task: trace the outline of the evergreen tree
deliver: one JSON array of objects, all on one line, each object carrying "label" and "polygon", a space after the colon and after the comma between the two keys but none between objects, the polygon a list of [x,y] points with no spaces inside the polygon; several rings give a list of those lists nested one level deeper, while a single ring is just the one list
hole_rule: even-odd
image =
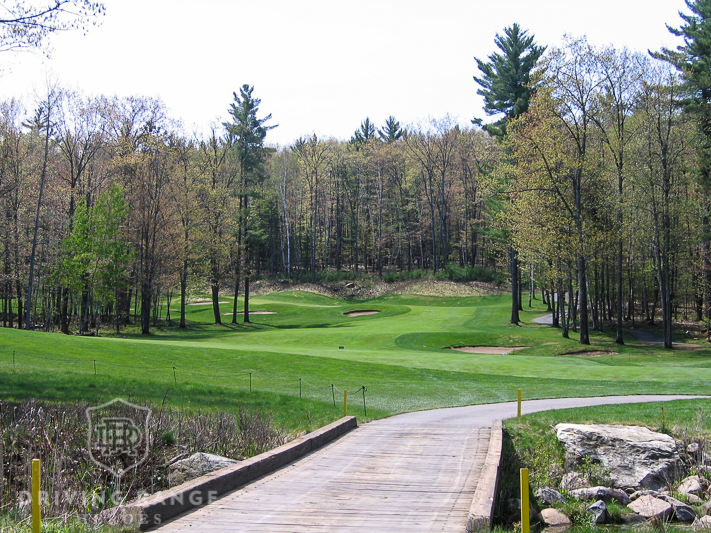
[{"label": "evergreen tree", "polygon": [[[504,117],[492,124],[482,127],[492,135],[500,138],[505,135],[507,122],[527,111],[532,89],[530,82],[531,72],[546,48],[535,44],[533,35],[529,36],[527,30],[522,30],[516,22],[511,27],[505,28],[503,36],[496,34],[495,43],[502,53],[495,52],[490,55],[487,62],[475,58],[482,76],[473,78],[482,87],[476,92],[485,98],[484,110],[489,116],[503,113]],[[471,122],[481,125],[481,119],[475,119]]]},{"label": "evergreen tree", "polygon": [[[489,116],[503,113],[504,117],[494,123],[483,126],[484,130],[501,140],[505,135],[508,122],[527,111],[533,89],[530,84],[531,72],[546,48],[535,44],[533,35],[530,36],[516,22],[512,26],[504,29],[504,36],[496,34],[495,43],[502,53],[493,52],[486,62],[475,58],[482,77],[474,77],[475,81],[482,87],[476,92],[485,98],[485,111]],[[519,324],[520,300],[518,262],[516,250],[510,245],[508,251],[510,261],[512,305],[511,323]],[[474,119],[472,123],[481,125],[481,119]]]},{"label": "evergreen tree", "polygon": [[378,135],[380,136],[381,140],[390,144],[402,138],[404,134],[404,131],[401,127],[399,122],[392,115],[388,117],[383,128],[378,130]]},{"label": "evergreen tree", "polygon": [[257,117],[261,100],[252,96],[254,87],[244,84],[240,89],[240,94],[234,93],[234,100],[229,111],[233,121],[223,123],[227,131],[228,140],[238,161],[239,183],[239,209],[238,222],[235,300],[237,296],[241,269],[245,273],[245,297],[244,322],[249,322],[248,299],[250,270],[243,264],[249,251],[242,252],[242,246],[249,246],[249,198],[252,188],[266,178],[265,164],[268,156],[274,149],[264,144],[267,132],[278,125],[265,125],[272,118],[271,113],[263,118]]},{"label": "evergreen tree", "polygon": [[362,121],[360,126],[354,133],[354,134],[350,140],[350,143],[358,149],[363,145],[375,138],[376,133],[376,129],[375,125],[371,122],[369,118],[367,118],[363,121]]},{"label": "evergreen tree", "polygon": [[711,318],[711,67],[711,0],[686,0],[685,2],[692,14],[678,13],[684,22],[680,28],[667,27],[672,34],[684,38],[684,44],[677,46],[676,50],[664,48],[659,52],[649,52],[653,57],[669,62],[682,73],[686,95],[680,101],[684,111],[695,121],[697,132],[697,162],[696,169],[702,193],[703,269],[704,286],[703,291],[703,300],[704,314],[707,319]]}]

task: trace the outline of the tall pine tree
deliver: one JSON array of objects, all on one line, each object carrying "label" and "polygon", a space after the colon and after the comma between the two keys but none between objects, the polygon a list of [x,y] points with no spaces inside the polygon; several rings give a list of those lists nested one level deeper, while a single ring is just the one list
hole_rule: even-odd
[{"label": "tall pine tree", "polygon": [[697,152],[696,170],[702,193],[703,265],[703,305],[705,319],[711,319],[711,0],[686,0],[686,5],[692,14],[678,13],[684,22],[680,28],[667,27],[672,34],[684,38],[684,44],[677,46],[676,50],[664,48],[659,52],[649,52],[653,57],[669,62],[682,73],[685,86],[685,96],[680,102],[684,110],[693,120],[696,126],[697,136],[696,148]]},{"label": "tall pine tree", "polygon": [[[475,58],[481,77],[474,76],[474,80],[482,87],[476,92],[483,97],[485,104],[484,109],[488,116],[504,114],[502,118],[491,124],[484,125],[483,129],[500,140],[505,136],[508,122],[527,111],[533,89],[531,85],[531,72],[546,48],[535,44],[534,37],[515,23],[511,26],[504,29],[504,36],[496,34],[495,43],[502,53],[495,52],[491,54],[486,62]],[[510,263],[512,303],[511,323],[518,325],[520,304],[518,260],[516,250],[510,245],[508,249]],[[473,119],[473,124],[482,125],[482,119]]]},{"label": "tall pine tree", "polygon": [[235,263],[235,305],[232,322],[236,322],[236,305],[241,272],[245,274],[244,322],[249,322],[249,283],[250,269],[247,265],[249,250],[242,247],[247,247],[249,242],[249,198],[254,186],[266,178],[265,164],[268,156],[274,149],[264,145],[267,132],[278,125],[265,125],[272,117],[271,113],[263,118],[258,118],[260,99],[253,96],[254,87],[244,84],[240,89],[240,94],[235,93],[229,112],[233,121],[222,123],[227,130],[228,140],[238,161],[239,183],[239,204],[237,246],[237,259]]}]

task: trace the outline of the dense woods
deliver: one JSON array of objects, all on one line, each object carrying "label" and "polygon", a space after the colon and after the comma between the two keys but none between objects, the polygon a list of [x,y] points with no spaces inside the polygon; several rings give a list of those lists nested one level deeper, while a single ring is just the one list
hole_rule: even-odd
[{"label": "dense woods", "polygon": [[[221,295],[248,296],[250,279],[262,277],[308,281],[369,273],[389,281],[427,274],[444,279],[475,279],[511,283],[515,316],[528,298],[543,297],[564,337],[579,329],[581,343],[589,343],[588,329],[617,328],[619,343],[623,321],[661,322],[670,348],[672,320],[708,321],[711,316],[711,269],[706,138],[703,116],[679,52],[662,51],[654,56],[591,45],[584,39],[567,39],[561,48],[545,49],[515,25],[496,39],[503,54],[478,63],[482,76],[476,79],[497,122],[463,127],[449,117],[403,126],[393,116],[380,126],[365,118],[349,141],[306,134],[288,146],[269,146],[268,132],[278,121],[262,111],[254,88],[244,84],[226,105],[225,122],[206,133],[189,132],[171,118],[159,99],[88,96],[53,86],[28,110],[15,100],[0,103],[0,315],[2,326],[86,334],[137,323],[144,334],[166,316],[185,328],[185,307],[189,291],[211,292],[215,322],[222,320],[218,303]],[[509,81],[519,90],[507,105],[498,84],[512,53],[531,64]],[[682,35],[695,19],[691,16],[677,32]],[[238,320],[237,298],[231,320]],[[178,305],[180,317],[169,314]]]}]

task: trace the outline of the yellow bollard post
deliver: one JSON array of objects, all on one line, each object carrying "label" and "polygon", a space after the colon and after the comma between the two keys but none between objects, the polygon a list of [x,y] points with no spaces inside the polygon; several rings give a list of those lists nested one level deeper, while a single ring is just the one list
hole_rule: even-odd
[{"label": "yellow bollard post", "polygon": [[521,408],[522,394],[522,390],[520,389],[518,389],[518,415],[517,415],[520,419],[521,415]]},{"label": "yellow bollard post", "polygon": [[343,416],[346,417],[347,415],[347,390],[344,390],[344,404],[343,402],[344,408],[344,412]]},{"label": "yellow bollard post", "polygon": [[41,533],[41,522],[40,487],[40,479],[41,471],[39,459],[33,459],[32,462],[32,533]]},{"label": "yellow bollard post", "polygon": [[529,504],[529,470],[523,467],[520,471],[520,480],[521,502],[521,533],[529,533],[530,529]]}]

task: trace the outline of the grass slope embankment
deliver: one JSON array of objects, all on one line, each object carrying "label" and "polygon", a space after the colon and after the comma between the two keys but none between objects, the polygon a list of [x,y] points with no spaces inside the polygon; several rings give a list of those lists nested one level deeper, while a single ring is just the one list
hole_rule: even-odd
[{"label": "grass slope embankment", "polygon": [[[51,400],[101,402],[118,396],[155,405],[162,403],[181,408],[233,410],[242,407],[272,411],[276,422],[300,432],[342,416],[342,390],[366,389],[367,418],[363,412],[362,393],[350,397],[350,412],[363,419],[422,409],[513,400],[521,387],[525,398],[651,393],[706,393],[711,374],[711,350],[705,347],[668,350],[627,339],[627,346],[615,346],[612,333],[592,333],[592,347],[579,346],[575,333],[563,340],[559,331],[530,321],[546,312],[540,303],[522,313],[522,326],[508,325],[509,299],[505,296],[438,297],[411,295],[387,295],[365,301],[346,301],[301,291],[287,291],[251,299],[250,310],[268,314],[252,314],[250,324],[212,325],[212,306],[188,305],[188,330],[165,325],[146,337],[130,329],[121,337],[91,338],[0,329],[0,399],[33,397]],[[461,353],[449,346],[532,346],[509,355]],[[582,349],[618,353],[594,357],[559,356]],[[379,313],[349,318],[345,312],[376,309]],[[221,307],[225,314],[233,310],[230,298]]]}]

